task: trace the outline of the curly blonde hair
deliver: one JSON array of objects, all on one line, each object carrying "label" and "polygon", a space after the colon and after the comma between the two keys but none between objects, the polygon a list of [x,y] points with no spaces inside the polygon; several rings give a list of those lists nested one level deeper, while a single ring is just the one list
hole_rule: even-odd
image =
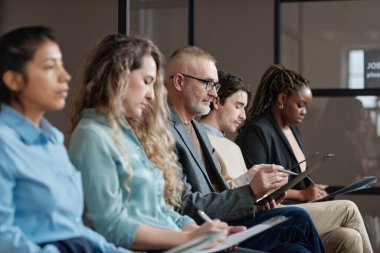
[{"label": "curly blonde hair", "polygon": [[176,162],[177,157],[174,151],[174,138],[169,129],[169,112],[167,104],[167,92],[163,82],[163,57],[156,45],[149,39],[137,37],[130,37],[118,34],[105,37],[90,54],[81,75],[79,90],[70,116],[71,124],[69,131],[70,136],[81,119],[81,112],[86,108],[94,108],[99,112],[105,115],[113,131],[113,138],[124,158],[130,175],[124,185],[129,192],[128,183],[133,176],[133,170],[128,162],[128,151],[121,141],[120,119],[124,117],[125,107],[123,103],[129,83],[129,76],[132,71],[141,68],[142,58],[146,55],[152,56],[157,66],[157,77],[154,86],[155,98],[147,107],[140,118],[128,119],[129,124],[140,141],[148,157],[163,174],[165,183],[164,196],[166,204],[180,207],[183,188],[182,182],[179,178],[180,168]]}]

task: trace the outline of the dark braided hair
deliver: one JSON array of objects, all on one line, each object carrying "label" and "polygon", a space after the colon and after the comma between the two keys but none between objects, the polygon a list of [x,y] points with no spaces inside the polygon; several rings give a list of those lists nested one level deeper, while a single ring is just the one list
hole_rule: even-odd
[{"label": "dark braided hair", "polygon": [[293,91],[297,91],[304,87],[309,87],[308,85],[309,81],[296,72],[285,68],[283,65],[275,64],[270,66],[262,76],[261,80],[256,92],[252,105],[249,111],[247,121],[258,116],[274,104],[278,96],[281,92],[285,93],[288,97],[292,95]]}]

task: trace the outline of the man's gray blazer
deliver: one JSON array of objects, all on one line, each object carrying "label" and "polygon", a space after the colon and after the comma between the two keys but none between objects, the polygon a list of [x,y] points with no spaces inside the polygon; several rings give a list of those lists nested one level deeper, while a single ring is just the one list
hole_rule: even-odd
[{"label": "man's gray blazer", "polygon": [[215,151],[200,123],[192,119],[192,124],[195,130],[204,154],[204,158],[208,161],[210,168],[216,177],[214,181],[220,191],[216,192],[211,182],[208,174],[202,160],[195,147],[184,125],[175,111],[171,107],[170,126],[176,142],[175,147],[178,156],[178,160],[183,169],[182,178],[185,188],[183,195],[183,202],[182,206],[178,211],[183,214],[189,215],[199,223],[205,222],[197,215],[197,210],[200,209],[207,213],[212,218],[217,218],[226,221],[240,220],[254,217],[254,200],[252,196],[251,190],[248,185],[233,189],[229,189],[221,174]]}]

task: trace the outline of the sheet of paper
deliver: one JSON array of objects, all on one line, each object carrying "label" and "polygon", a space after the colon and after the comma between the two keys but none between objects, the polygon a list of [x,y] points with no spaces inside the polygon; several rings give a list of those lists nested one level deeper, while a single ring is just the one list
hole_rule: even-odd
[{"label": "sheet of paper", "polygon": [[209,253],[221,251],[232,247],[247,239],[264,231],[268,229],[289,219],[291,219],[289,217],[281,216],[276,216],[260,224],[254,226],[244,231],[237,233],[231,235],[226,238],[226,240],[211,248],[197,251],[197,253]]},{"label": "sheet of paper", "polygon": [[212,232],[203,234],[200,236],[190,241],[179,246],[173,248],[164,252],[165,253],[184,253],[199,252],[197,251],[203,249],[206,247],[214,240],[223,236],[225,234],[221,231],[218,232]]}]

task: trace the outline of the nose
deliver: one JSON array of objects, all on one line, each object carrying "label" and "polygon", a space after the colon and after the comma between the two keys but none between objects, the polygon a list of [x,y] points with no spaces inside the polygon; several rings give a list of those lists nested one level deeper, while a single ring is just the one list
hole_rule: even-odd
[{"label": "nose", "polygon": [[215,88],[212,89],[208,91],[207,92],[208,95],[214,98],[217,98],[218,96],[217,92]]},{"label": "nose", "polygon": [[308,109],[304,108],[301,110],[301,113],[304,117],[307,113],[307,110]]},{"label": "nose", "polygon": [[244,120],[246,119],[246,113],[244,108],[243,107],[240,114],[240,118]]},{"label": "nose", "polygon": [[70,82],[71,78],[72,78],[71,76],[64,67],[62,67],[62,71],[60,77],[60,81],[63,82],[68,82],[66,83]]},{"label": "nose", "polygon": [[155,98],[155,94],[153,85],[148,85],[148,89],[146,95],[146,97],[149,101],[153,101]]}]

